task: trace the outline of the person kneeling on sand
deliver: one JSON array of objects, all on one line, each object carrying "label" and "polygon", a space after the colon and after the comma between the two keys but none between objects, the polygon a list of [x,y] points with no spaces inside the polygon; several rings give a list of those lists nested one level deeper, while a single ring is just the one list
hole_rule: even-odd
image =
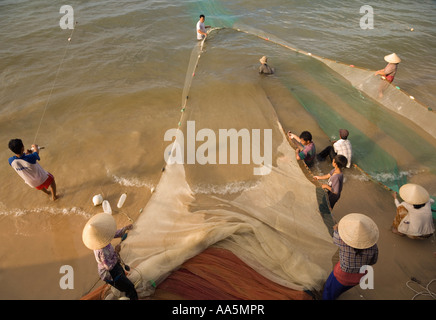
[{"label": "person kneeling on sand", "polygon": [[94,251],[95,258],[98,264],[98,271],[101,279],[125,294],[131,300],[137,300],[138,296],[134,284],[129,280],[125,274],[119,254],[120,249],[120,245],[117,245],[115,250],[111,243],[112,239],[123,237],[126,231],[134,228],[132,224],[128,225],[123,228],[117,230],[115,221],[111,214],[104,213],[99,213],[92,217],[85,226],[82,233],[82,239],[86,247]]},{"label": "person kneeling on sand", "polygon": [[[9,164],[25,182],[27,184],[31,187],[40,190],[49,195],[51,195],[52,200],[56,200],[58,197],[56,193],[56,184],[53,175],[43,169],[37,161],[40,161],[39,152],[39,147],[35,144],[32,145],[30,150],[25,151],[23,143],[21,139],[11,139],[9,142],[8,147],[15,155],[9,158]],[[47,191],[50,187],[51,192]]]},{"label": "person kneeling on sand", "polygon": [[361,268],[365,266],[374,265],[378,259],[378,247],[376,243],[379,237],[379,231],[377,226],[373,220],[367,216],[359,213],[350,213],[342,218],[337,225],[333,226],[333,243],[339,247],[339,261],[336,265],[326,281],[323,291],[322,300],[336,300],[341,294],[359,284],[361,279],[366,274],[361,272]]},{"label": "person kneeling on sand", "polygon": [[393,192],[394,201],[397,208],[397,213],[392,225],[392,232],[401,235],[407,235],[409,238],[416,239],[428,238],[434,233],[435,229],[432,216],[431,205],[435,201],[429,197],[429,194],[424,187],[416,184],[404,184],[399,191],[400,196],[404,201],[400,203],[397,197],[397,193]]},{"label": "person kneeling on sand", "polygon": [[336,155],[332,161],[333,168],[328,174],[321,176],[313,176],[314,180],[328,179],[328,183],[321,186],[323,189],[327,190],[327,192],[331,209],[333,209],[334,206],[339,199],[340,198],[343,185],[343,176],[342,169],[346,166],[347,162],[347,158],[342,155]]}]

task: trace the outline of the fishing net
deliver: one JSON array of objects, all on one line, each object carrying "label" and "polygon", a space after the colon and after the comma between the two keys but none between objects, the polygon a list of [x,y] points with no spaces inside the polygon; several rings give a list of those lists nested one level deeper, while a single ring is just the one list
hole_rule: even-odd
[{"label": "fishing net", "polygon": [[[434,142],[436,135],[436,112],[418,101],[396,86],[375,75],[375,71],[365,69],[335,61],[296,48],[291,44],[270,34],[252,27],[236,23],[234,29],[246,33],[287,49],[288,53],[280,54],[273,58],[287,68],[281,71],[283,75],[280,79],[298,101],[316,120],[319,125],[332,141],[339,139],[338,128],[346,128],[352,133],[349,138],[353,146],[353,164],[369,177],[392,191],[398,191],[400,187],[408,182],[408,176],[421,171],[432,175],[436,174],[436,166],[433,160],[436,149]],[[431,208],[436,212],[436,201]],[[295,63],[288,63],[289,58]],[[421,165],[416,168],[416,162]]]},{"label": "fishing net", "polygon": [[[286,138],[272,106],[259,85],[248,78],[253,76],[253,69],[247,68],[246,57],[236,55],[237,48],[230,53],[219,47],[220,41],[242,41],[241,34],[248,33],[248,41],[255,37],[263,38],[268,45],[279,45],[281,49],[274,49],[276,63],[281,69],[277,79],[316,120],[321,128],[332,140],[337,139],[338,128],[349,129],[354,152],[353,163],[391,190],[396,190],[407,181],[407,175],[400,171],[410,163],[421,162],[431,175],[436,170],[431,159],[435,152],[432,144],[418,145],[415,140],[433,134],[422,125],[425,134],[416,132],[397,115],[376,100],[382,83],[384,99],[396,100],[406,112],[414,113],[418,107],[432,117],[433,113],[419,105],[413,99],[403,100],[404,93],[391,85],[387,86],[371,72],[345,65],[330,66],[333,62],[295,49],[285,42],[252,29],[248,31],[239,28],[216,32],[212,38],[214,46],[203,51],[202,44],[197,44],[193,51],[187,73],[182,99],[182,115],[177,127],[176,142],[182,143],[188,132],[187,121],[193,121],[201,128],[209,128],[214,133],[223,127],[249,130],[272,128],[272,144],[273,160],[270,173],[262,176],[253,176],[252,171],[256,165],[230,167],[212,162],[206,166],[196,163],[189,165],[175,161],[168,164],[154,193],[124,244],[122,252],[123,258],[132,268],[131,280],[136,284],[140,296],[150,295],[154,290],[153,284],[159,284],[186,261],[212,246],[228,250],[264,277],[283,286],[297,290],[320,290],[331,269],[331,259],[336,250],[331,241],[331,227],[333,220],[325,206],[325,196],[307,177],[295,158],[295,153]],[[197,183],[206,180],[229,183],[232,179],[246,184],[230,196]],[[222,151],[223,146],[218,144],[216,150],[209,150],[209,160]],[[169,154],[181,152],[174,143]],[[400,154],[392,154],[392,144]],[[281,54],[281,50],[289,50],[293,53]],[[233,151],[226,145],[228,155]],[[341,73],[347,80],[337,75]]]},{"label": "fishing net", "polygon": [[[135,271],[131,276],[141,296],[149,295],[154,289],[151,280],[157,285],[186,261],[212,246],[228,250],[267,279],[288,288],[296,290],[320,290],[331,269],[331,259],[336,250],[331,239],[332,218],[326,204],[325,194],[309,180],[300,166],[269,101],[261,89],[253,79],[251,70],[246,70],[243,62],[245,57],[241,55],[222,61],[225,56],[217,49],[203,52],[198,66],[190,63],[187,76],[194,76],[194,81],[187,79],[185,85],[192,86],[178,128],[183,136],[175,134],[177,143],[189,134],[188,121],[194,121],[198,129],[208,128],[217,134],[223,128],[239,130],[245,128],[251,132],[255,129],[271,130],[272,158],[269,174],[261,175],[252,174],[258,165],[252,162],[247,164],[185,164],[175,161],[168,164],[155,191],[124,244],[122,251],[123,258]],[[229,194],[203,183],[206,181],[219,188],[239,181],[239,189]],[[218,142],[215,159],[219,159],[224,147],[230,160],[233,150],[229,142],[226,147]],[[231,64],[232,73],[225,75],[227,82],[217,78],[217,72],[226,73],[220,63]],[[252,149],[264,150],[268,141],[264,138],[257,145],[251,144]],[[242,160],[242,146],[237,157]],[[239,65],[241,73],[232,68]],[[198,57],[194,53],[191,58],[198,61]],[[172,153],[177,152],[178,148],[170,148]],[[232,90],[237,84],[241,90]],[[227,36],[223,35],[222,39],[214,41],[224,41]]]}]

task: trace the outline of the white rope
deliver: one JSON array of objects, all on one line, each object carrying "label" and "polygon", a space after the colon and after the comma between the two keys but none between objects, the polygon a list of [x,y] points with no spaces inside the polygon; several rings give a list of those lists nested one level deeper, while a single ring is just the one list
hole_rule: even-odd
[{"label": "white rope", "polygon": [[[412,298],[412,300],[419,296],[428,296],[436,300],[436,293],[430,290],[430,288],[429,288],[432,282],[436,281],[436,279],[433,279],[424,287],[418,279],[412,278],[412,279],[406,282],[406,286],[414,292],[415,292],[415,294]],[[422,291],[418,291],[412,288],[409,284],[410,283],[416,283],[423,289]]]},{"label": "white rope", "polygon": [[[67,50],[71,41],[75,28],[73,28],[69,38],[68,37],[68,42],[64,52],[64,54],[58,67],[53,84],[50,91],[49,96],[46,103],[36,132],[33,144],[37,143],[36,142],[37,137],[42,124],[43,119],[45,115],[47,107],[51,98],[59,73],[60,70],[65,58]],[[77,25],[77,20],[76,23]]]}]

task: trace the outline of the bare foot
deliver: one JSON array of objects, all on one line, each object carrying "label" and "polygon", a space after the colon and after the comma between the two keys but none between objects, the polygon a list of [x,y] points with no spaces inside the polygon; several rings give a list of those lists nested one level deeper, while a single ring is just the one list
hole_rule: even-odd
[{"label": "bare foot", "polygon": [[54,194],[56,195],[51,194],[51,200],[54,201],[55,201],[63,197],[63,194]]}]

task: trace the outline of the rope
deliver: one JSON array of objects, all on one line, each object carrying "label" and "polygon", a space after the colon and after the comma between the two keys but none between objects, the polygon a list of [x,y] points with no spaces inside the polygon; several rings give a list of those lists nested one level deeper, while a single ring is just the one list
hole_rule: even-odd
[{"label": "rope", "polygon": [[[189,76],[188,72],[190,71],[189,67],[191,64],[191,62],[189,63],[187,72],[187,76],[185,80],[185,87],[183,91],[182,104],[181,110],[181,115],[177,126],[176,137],[175,141],[174,141],[172,149],[170,153],[171,154],[173,153],[176,146],[177,137],[177,133],[179,132],[185,113],[189,97],[189,93],[191,85],[192,80],[195,75],[195,69],[197,68],[202,52],[203,54],[203,48],[205,40],[206,42],[207,37],[205,37],[199,44],[200,48],[194,65],[192,74]],[[206,33],[208,34],[213,31],[217,30],[222,28],[212,28]],[[194,49],[196,48],[195,46]],[[189,80],[189,85],[188,83]]]},{"label": "rope", "polygon": [[[67,50],[68,50],[75,28],[73,28],[71,32],[69,39],[68,37],[68,42],[65,48],[63,56],[57,70],[54,81],[52,86],[46,103],[36,132],[33,144],[37,143],[36,142],[37,137],[42,124],[43,119],[45,115],[47,107],[51,98],[59,73],[60,70],[65,58]],[[75,23],[77,24],[77,20]]]},{"label": "rope", "polygon": [[[436,292],[431,291],[429,288],[430,286],[436,279],[433,279],[424,287],[419,280],[413,277],[410,280],[406,282],[406,286],[414,292],[415,292],[415,294],[412,298],[411,300],[414,300],[416,297],[421,296],[428,296],[432,298],[432,299],[436,299]],[[418,291],[414,289],[409,285],[411,283],[416,283],[423,289],[422,291]]]}]

